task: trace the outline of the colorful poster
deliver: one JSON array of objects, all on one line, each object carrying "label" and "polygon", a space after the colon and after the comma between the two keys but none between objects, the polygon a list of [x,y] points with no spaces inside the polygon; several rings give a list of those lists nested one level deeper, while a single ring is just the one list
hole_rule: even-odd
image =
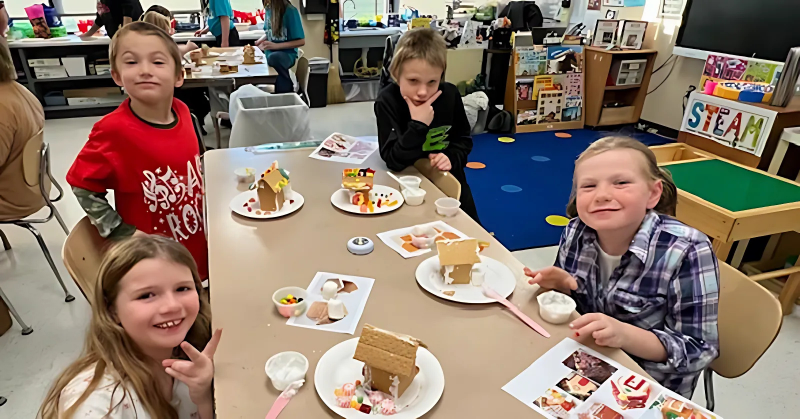
[{"label": "colorful poster", "polygon": [[567,96],[581,96],[581,91],[582,75],[578,73],[567,73],[566,91]]},{"label": "colorful poster", "polygon": [[536,46],[532,47],[520,47],[516,49],[517,53],[517,59],[516,76],[532,76],[545,74],[546,68],[546,51],[540,46]]},{"label": "colorful poster", "polygon": [[623,366],[574,340],[567,338],[557,344],[502,388],[506,392],[527,406],[549,419],[663,419],[668,418],[723,419],[663,387],[659,383],[634,373]]},{"label": "colorful poster", "polygon": [[761,156],[776,117],[777,112],[735,101],[693,92],[690,96],[680,131],[688,132],[755,155]]}]

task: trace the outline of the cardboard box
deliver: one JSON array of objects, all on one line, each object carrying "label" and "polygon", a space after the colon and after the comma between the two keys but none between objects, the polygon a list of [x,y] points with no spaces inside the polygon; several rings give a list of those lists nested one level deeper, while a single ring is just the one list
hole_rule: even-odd
[{"label": "cardboard box", "polygon": [[55,66],[44,66],[34,67],[35,78],[40,79],[64,78],[68,77],[65,67],[60,65]]},{"label": "cardboard box", "polygon": [[117,87],[102,87],[100,88],[74,89],[64,90],[64,96],[69,106],[82,105],[111,104],[120,104],[128,97]]},{"label": "cardboard box", "polygon": [[40,58],[38,59],[28,59],[28,65],[31,67],[54,66],[58,66],[62,64],[59,58]]},{"label": "cardboard box", "polygon": [[86,57],[84,56],[74,56],[72,57],[64,57],[61,59],[69,77],[87,76]]}]

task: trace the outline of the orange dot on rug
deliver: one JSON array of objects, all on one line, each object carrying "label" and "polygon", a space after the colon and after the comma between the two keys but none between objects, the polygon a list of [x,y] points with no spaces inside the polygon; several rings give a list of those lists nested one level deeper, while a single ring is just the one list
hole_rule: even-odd
[{"label": "orange dot on rug", "polygon": [[482,169],[486,167],[486,165],[482,163],[478,162],[468,162],[466,165],[467,168],[474,169]]},{"label": "orange dot on rug", "polygon": [[569,219],[563,216],[557,215],[550,215],[545,218],[545,221],[549,224],[555,226],[565,226],[569,223]]},{"label": "orange dot on rug", "polygon": [[555,136],[559,138],[571,138],[572,136],[571,134],[562,132],[559,132],[555,133]]},{"label": "orange dot on rug", "polygon": [[498,138],[498,141],[505,143],[512,143],[516,140],[514,138],[508,137],[502,137]]}]

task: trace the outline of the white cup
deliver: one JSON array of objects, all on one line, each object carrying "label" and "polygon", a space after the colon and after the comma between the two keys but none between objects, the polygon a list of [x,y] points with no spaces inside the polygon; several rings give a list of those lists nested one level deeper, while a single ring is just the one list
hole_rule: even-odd
[{"label": "white cup", "polygon": [[461,203],[456,199],[448,197],[436,199],[435,204],[437,209],[436,210],[438,214],[449,217],[457,214]]},{"label": "white cup", "polygon": [[562,324],[568,322],[572,313],[576,308],[576,302],[570,297],[555,291],[548,291],[537,296],[537,300],[539,304],[539,310],[541,318],[551,324]]},{"label": "white cup", "polygon": [[402,192],[406,204],[412,206],[418,206],[422,204],[426,195],[426,191],[420,188],[405,188]]},{"label": "white cup", "polygon": [[275,389],[282,392],[291,383],[305,378],[309,365],[307,358],[299,352],[290,352],[282,352],[275,355],[268,360],[265,365],[265,371]]},{"label": "white cup", "polygon": [[242,167],[244,168],[239,168],[234,171],[235,176],[236,175],[238,182],[243,183],[253,183],[255,179],[255,169],[248,167]]},{"label": "white cup", "polygon": [[399,180],[402,188],[414,189],[418,189],[421,183],[422,179],[416,176],[403,176],[399,178]]}]

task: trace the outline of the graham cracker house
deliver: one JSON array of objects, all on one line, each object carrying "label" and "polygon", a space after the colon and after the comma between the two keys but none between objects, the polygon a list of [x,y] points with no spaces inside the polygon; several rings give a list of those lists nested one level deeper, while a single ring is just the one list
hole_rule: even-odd
[{"label": "graham cracker house", "polygon": [[287,172],[277,166],[279,162],[275,161],[270,168],[263,173],[256,183],[256,187],[261,211],[277,211],[281,209],[287,199],[285,195],[286,186],[289,186],[289,177]]},{"label": "graham cracker house", "polygon": [[365,363],[363,371],[365,385],[370,385],[373,391],[380,391],[397,398],[403,394],[413,381],[419,371],[416,362],[417,349],[421,346],[426,347],[421,341],[408,335],[404,335],[380,329],[366,323],[363,329],[353,358]]},{"label": "graham cracker house", "polygon": [[473,267],[474,265],[481,262],[479,255],[479,244],[477,239],[473,238],[464,238],[466,239],[448,240],[437,241],[437,247],[439,260],[441,267],[441,274],[447,284],[468,284],[472,281]]},{"label": "graham cracker house", "polygon": [[375,171],[369,168],[352,168],[350,169],[344,169],[342,180],[342,187],[350,190],[363,192],[371,190],[374,185],[374,177]]}]

